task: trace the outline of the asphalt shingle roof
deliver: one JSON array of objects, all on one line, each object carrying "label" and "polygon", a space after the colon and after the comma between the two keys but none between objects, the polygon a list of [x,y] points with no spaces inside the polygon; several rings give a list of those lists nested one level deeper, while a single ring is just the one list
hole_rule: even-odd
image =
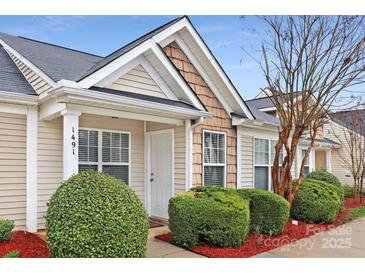
[{"label": "asphalt shingle roof", "polygon": [[103,59],[102,57],[82,52],[51,44],[22,37],[15,36],[3,33],[0,33],[0,38],[7,44],[41,70],[56,82],[62,79],[74,81],[78,80],[85,72],[101,60]]},{"label": "asphalt shingle roof", "polygon": [[262,98],[257,98],[249,100],[246,100],[246,103],[250,105],[252,107],[257,109],[261,109],[265,108],[274,107],[274,105],[270,97],[264,97]]},{"label": "asphalt shingle roof", "polygon": [[28,82],[12,60],[3,47],[0,46],[0,91],[14,92],[29,95],[37,95],[37,94]]},{"label": "asphalt shingle roof", "polygon": [[[256,100],[250,100],[245,102],[253,114],[256,118],[257,119],[264,121],[266,123],[278,126],[280,123],[279,119],[276,117],[268,114],[258,109],[257,106],[261,106],[256,102],[260,100],[258,99],[254,99]],[[261,99],[265,99],[267,98],[263,98]],[[260,107],[263,108],[265,107]]]}]

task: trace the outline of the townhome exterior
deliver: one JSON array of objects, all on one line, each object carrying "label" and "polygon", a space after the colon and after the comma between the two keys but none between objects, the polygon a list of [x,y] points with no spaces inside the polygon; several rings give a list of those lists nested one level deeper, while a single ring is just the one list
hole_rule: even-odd
[{"label": "townhome exterior", "polygon": [[255,119],[251,112],[186,16],[174,20],[134,41],[106,57],[97,56],[25,38],[0,33],[1,54],[0,137],[1,160],[0,183],[0,217],[14,219],[17,227],[33,231],[44,229],[47,203],[62,181],[83,170],[91,169],[107,173],[122,179],[136,192],[151,216],[167,219],[167,208],[169,197],[184,192],[197,185],[220,185],[237,188],[237,129],[232,123],[233,116]]},{"label": "townhome exterior", "polygon": [[[230,188],[261,188],[271,190],[270,167],[274,141],[277,137],[278,121],[268,99],[263,97],[245,102],[187,17],[180,17],[143,36],[105,57],[98,56],[26,38],[0,33],[0,218],[14,219],[18,228],[35,231],[45,228],[45,216],[49,199],[64,180],[81,171],[91,169],[106,173],[124,180],[138,195],[150,216],[166,219],[168,202],[171,197],[200,185],[218,185]],[[322,138],[317,140],[315,150],[311,155],[306,172],[323,166],[332,171],[337,169],[333,151],[339,148],[340,144],[326,137],[326,129]],[[297,174],[299,159],[292,171]],[[298,149],[298,160],[301,156],[302,148]]]}]

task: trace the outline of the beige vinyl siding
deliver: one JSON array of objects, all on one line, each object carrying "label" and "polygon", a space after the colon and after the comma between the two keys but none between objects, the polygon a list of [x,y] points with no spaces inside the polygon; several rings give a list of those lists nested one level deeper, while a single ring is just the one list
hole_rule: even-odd
[{"label": "beige vinyl siding", "polygon": [[174,128],[174,193],[176,194],[185,193],[186,177],[185,167],[186,161],[186,141],[185,126],[176,126],[176,127],[166,124],[155,123],[151,122],[147,122],[146,127],[146,131],[153,131]]},{"label": "beige vinyl siding", "polygon": [[106,88],[114,89],[124,91],[142,94],[159,97],[166,98],[166,96],[164,93],[156,83],[141,65],[138,66],[131,70],[127,73],[116,80],[111,84],[107,85]]},{"label": "beige vinyl siding", "polygon": [[332,163],[331,170],[334,175],[337,176],[341,183],[344,184],[352,185],[353,181],[352,176],[348,177],[344,175],[351,174],[349,170],[344,163],[341,157],[341,155],[345,157],[350,157],[347,152],[345,147],[348,146],[346,141],[343,127],[334,122],[330,121],[329,123],[325,125],[324,131],[325,137],[326,137],[336,142],[341,144],[342,148],[336,148],[332,149],[331,160]]},{"label": "beige vinyl siding", "polygon": [[131,154],[130,165],[131,166],[130,173],[130,181],[129,183],[132,189],[134,189],[140,199],[144,202],[145,197],[144,182],[144,122],[135,120],[123,119],[122,118],[114,119],[110,117],[106,117],[94,115],[90,115],[82,114],[80,117],[79,128],[90,128],[106,130],[114,130],[119,131],[130,132],[131,136],[131,149],[130,156]]},{"label": "beige vinyl siding", "polygon": [[1,113],[0,111],[0,219],[4,218],[13,220],[15,221],[16,229],[25,229],[26,211],[26,116],[21,115]]},{"label": "beige vinyl siding", "polygon": [[45,229],[45,217],[47,209],[47,204],[52,195],[60,185],[63,179],[63,117],[58,118],[50,121],[38,121],[38,195],[38,229]]},{"label": "beige vinyl siding", "polygon": [[254,145],[252,136],[247,136],[241,135],[240,138],[241,138],[240,157],[241,157],[240,162],[240,167],[241,172],[239,180],[240,180],[239,185],[240,183],[241,188],[252,188],[254,187],[253,178],[254,166],[254,162],[253,145]]},{"label": "beige vinyl siding", "polygon": [[9,55],[22,73],[26,79],[38,94],[40,95],[44,93],[44,96],[52,87],[52,86],[27,66],[21,61],[13,54],[9,52],[8,53]]}]

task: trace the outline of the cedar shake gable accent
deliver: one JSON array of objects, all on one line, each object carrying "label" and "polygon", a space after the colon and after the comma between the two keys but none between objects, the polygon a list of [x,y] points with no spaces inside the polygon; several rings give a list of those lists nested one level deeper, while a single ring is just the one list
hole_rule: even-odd
[{"label": "cedar shake gable accent", "polygon": [[162,49],[169,58],[202,103],[209,112],[213,114],[213,117],[207,118],[202,126],[196,127],[193,133],[193,186],[197,186],[202,185],[203,162],[202,147],[202,133],[204,129],[226,132],[227,136],[226,159],[227,159],[226,172],[226,186],[229,188],[236,188],[236,145],[237,139],[236,128],[232,124],[230,116],[216,97],[207,84],[178,45],[177,43],[173,42]]}]

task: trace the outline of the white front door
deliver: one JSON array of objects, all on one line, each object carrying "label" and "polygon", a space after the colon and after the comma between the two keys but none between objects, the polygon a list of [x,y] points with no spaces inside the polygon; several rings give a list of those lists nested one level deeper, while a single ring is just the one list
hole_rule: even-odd
[{"label": "white front door", "polygon": [[163,130],[156,132],[151,132],[149,135],[149,162],[148,179],[149,189],[150,211],[150,215],[153,216],[168,219],[168,203],[173,194],[173,130]]}]

